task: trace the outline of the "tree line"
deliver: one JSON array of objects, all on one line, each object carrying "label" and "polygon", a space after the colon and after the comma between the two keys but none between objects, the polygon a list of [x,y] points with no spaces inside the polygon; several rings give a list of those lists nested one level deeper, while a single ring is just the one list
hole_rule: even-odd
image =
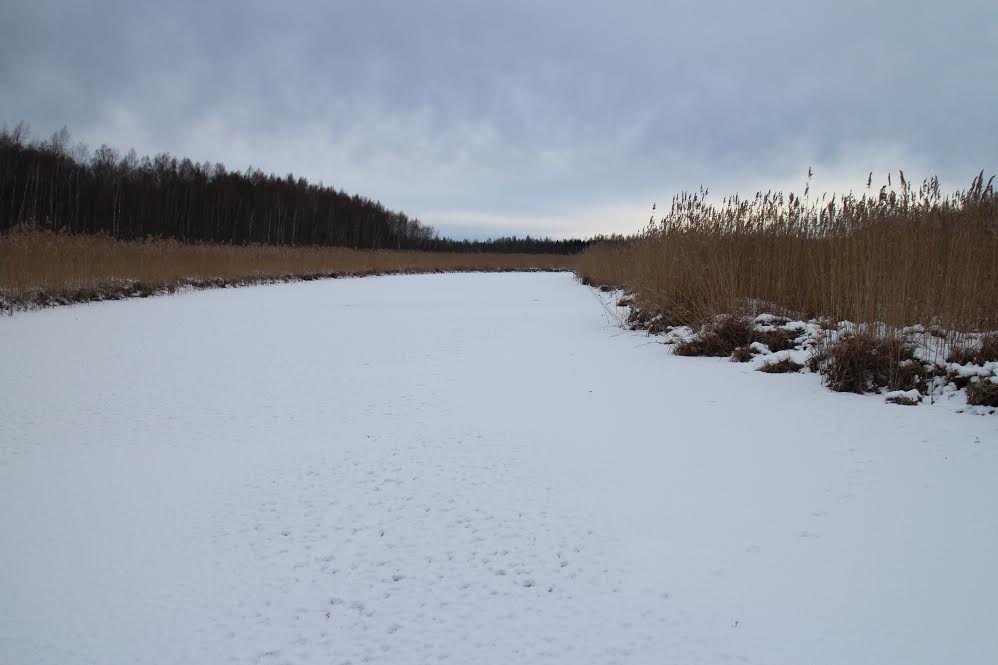
[{"label": "tree line", "polygon": [[343,246],[364,249],[412,249],[429,251],[575,254],[584,250],[593,240],[560,240],[508,237],[485,241],[460,241],[439,237],[434,228],[374,200],[288,174],[285,178],[250,167],[243,172],[227,170],[222,163],[197,162],[165,154],[139,157],[134,149],[123,155],[106,144],[92,152],[82,143],[73,144],[66,127],[44,140],[32,140],[25,123],[0,130],[0,232],[25,223],[77,233],[105,233],[124,240],[158,237],[182,241],[246,244]]}]

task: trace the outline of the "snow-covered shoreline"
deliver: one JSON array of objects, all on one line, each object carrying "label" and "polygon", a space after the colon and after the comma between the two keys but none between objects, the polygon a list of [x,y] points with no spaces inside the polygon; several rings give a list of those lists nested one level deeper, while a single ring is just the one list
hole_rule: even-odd
[{"label": "snow-covered shoreline", "polygon": [[408,663],[419,662],[686,663],[991,663],[998,660],[993,618],[998,615],[998,527],[992,510],[998,501],[998,425],[941,408],[901,408],[864,396],[828,392],[813,375],[771,376],[719,359],[675,357],[637,332],[622,332],[571,274],[510,273],[377,277],[186,293],[173,297],[76,306],[16,315],[0,324],[0,534],[0,661],[16,663]]},{"label": "snow-covered shoreline", "polygon": [[326,271],[317,273],[309,272],[249,275],[237,278],[207,277],[192,277],[173,281],[166,284],[149,284],[136,279],[102,281],[87,287],[54,289],[34,288],[14,295],[0,290],[0,315],[34,311],[54,307],[178,294],[199,290],[235,288],[351,278],[445,273],[570,272],[569,268],[541,267],[498,267],[485,265],[480,267],[467,266],[456,268],[429,267],[422,269],[412,268]]},{"label": "snow-covered shoreline", "polygon": [[[960,363],[949,358],[950,351],[979,349],[984,338],[981,334],[967,333],[956,336],[920,325],[889,332],[881,325],[856,324],[850,321],[831,322],[817,319],[806,320],[794,319],[767,313],[745,317],[746,324],[759,333],[783,333],[791,348],[772,349],[757,340],[744,348],[745,357],[737,359],[754,369],[763,371],[776,364],[790,362],[802,373],[818,373],[813,365],[814,357],[851,336],[862,335],[879,338],[889,335],[911,348],[912,358],[908,360],[919,379],[920,390],[871,387],[868,392],[880,395],[882,399],[907,405],[940,404],[953,411],[978,415],[998,415],[998,407],[969,403],[967,390],[969,382],[984,381],[998,384],[998,360],[973,361],[966,359]],[[697,331],[685,325],[666,325],[661,316],[642,311],[623,290],[596,290],[608,316],[622,329],[645,331],[665,345],[673,348],[697,337]],[[756,308],[766,309],[764,304],[756,303]],[[952,343],[955,336],[960,344]]]}]

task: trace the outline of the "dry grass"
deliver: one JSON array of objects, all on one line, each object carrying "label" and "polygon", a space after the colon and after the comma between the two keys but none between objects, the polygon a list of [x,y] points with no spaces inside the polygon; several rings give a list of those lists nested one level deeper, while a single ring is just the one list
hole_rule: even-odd
[{"label": "dry grass", "polygon": [[725,199],[719,206],[706,202],[706,192],[676,197],[669,213],[628,244],[592,246],[580,259],[578,271],[584,282],[618,286],[633,294],[638,307],[661,314],[665,319],[697,328],[719,314],[737,315],[762,309],[799,318],[823,317],[884,326],[887,331],[912,324],[928,324],[947,331],[981,331],[998,329],[998,199],[981,175],[967,191],[941,196],[937,180],[925,181],[917,191],[903,177],[900,190],[814,201],[780,193],[759,193],[753,200]]},{"label": "dry grass", "polygon": [[23,229],[0,235],[0,304],[12,307],[148,295],[185,286],[201,287],[364,274],[464,271],[573,270],[578,257],[554,255],[432,253],[413,251],[360,250],[320,247],[235,246],[212,244],[184,244],[173,240],[117,241],[105,236],[89,236]]},{"label": "dry grass", "polygon": [[[924,395],[930,381],[942,376],[967,391],[970,404],[996,405],[998,389],[991,380],[972,380],[941,369],[940,362],[926,363],[913,356],[916,341],[939,356],[949,348],[949,362],[982,364],[998,356],[998,198],[982,172],[966,191],[943,196],[935,179],[926,181],[916,190],[901,174],[900,188],[814,201],[791,194],[760,192],[752,200],[724,199],[718,206],[708,202],[706,191],[676,197],[669,212],[630,242],[591,246],[580,260],[577,272],[585,283],[623,288],[632,307],[631,327],[649,328],[652,321],[691,326],[698,334],[674,347],[678,355],[728,356],[741,363],[753,358],[751,344],[758,341],[775,351],[795,346],[794,333],[778,329],[765,333],[752,329],[751,317],[761,312],[824,322],[834,331],[837,321],[852,321],[855,333],[813,350],[807,367],[822,374],[828,387],[838,391],[917,390]],[[761,367],[766,372],[798,371],[801,366],[787,361]]]},{"label": "dry grass", "polygon": [[967,403],[973,405],[998,407],[998,384],[984,378],[981,378],[967,385]]},{"label": "dry grass", "polygon": [[959,346],[952,349],[946,358],[947,362],[954,362],[962,365],[963,364],[971,363],[981,365],[987,362],[998,361],[998,334],[992,334],[986,336],[977,344],[973,346]]},{"label": "dry grass", "polygon": [[769,363],[765,363],[758,368],[758,371],[765,373],[796,373],[803,369],[804,366],[788,358],[785,358],[778,361]]},{"label": "dry grass", "polygon": [[[673,352],[678,355],[692,356],[732,357],[734,361],[745,362],[752,357],[751,343],[763,344],[771,351],[781,351],[795,348],[798,332],[784,329],[758,330],[748,317],[725,314],[713,319],[703,326],[693,337],[677,344]],[[648,325],[649,332],[655,333],[654,327]]]},{"label": "dry grass", "polygon": [[677,344],[674,350],[675,354],[685,356],[700,356],[723,357],[731,356],[737,348],[745,346],[752,342],[753,328],[751,322],[741,317],[725,315],[713,321],[693,337]]},{"label": "dry grass", "polygon": [[820,363],[822,373],[828,386],[834,391],[860,393],[877,391],[882,388],[893,390],[908,390],[915,389],[924,394],[929,375],[924,366],[916,359],[913,346],[894,336],[876,336],[867,334],[848,335],[836,344],[829,347]]}]

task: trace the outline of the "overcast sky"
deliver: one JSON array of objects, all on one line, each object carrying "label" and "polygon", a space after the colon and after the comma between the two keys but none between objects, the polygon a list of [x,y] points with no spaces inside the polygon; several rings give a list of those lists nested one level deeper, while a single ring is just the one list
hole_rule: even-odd
[{"label": "overcast sky", "polygon": [[816,189],[862,188],[868,172],[901,168],[918,178],[938,173],[947,189],[965,185],[977,170],[998,171],[998,1],[956,1],[619,2],[493,0],[276,2],[0,0],[0,123],[30,122],[34,135],[47,136],[66,124],[77,139],[147,153],[160,152],[301,176],[375,198],[459,238],[506,234],[563,236],[636,231],[646,222],[652,202],[667,203],[674,192],[706,185],[719,194],[779,186],[800,188],[810,165],[816,170]]}]

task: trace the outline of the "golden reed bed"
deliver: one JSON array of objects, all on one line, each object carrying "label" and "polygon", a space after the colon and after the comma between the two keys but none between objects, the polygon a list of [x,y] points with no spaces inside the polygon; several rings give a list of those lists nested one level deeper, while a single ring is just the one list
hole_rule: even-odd
[{"label": "golden reed bed", "polygon": [[578,273],[588,283],[622,288],[634,294],[638,306],[671,322],[696,327],[721,314],[741,315],[754,308],[799,317],[878,324],[888,329],[920,324],[950,331],[998,330],[998,201],[991,184],[979,176],[968,190],[949,196],[940,195],[937,180],[926,181],[916,190],[901,174],[901,191],[873,190],[863,196],[809,201],[791,194],[761,193],[751,200],[728,199],[712,205],[702,193],[677,196],[671,209],[637,238],[625,243],[591,246],[579,260]]},{"label": "golden reed bed", "polygon": [[11,308],[149,295],[185,287],[207,287],[354,275],[464,271],[531,271],[575,270],[576,256],[482,253],[436,253],[412,251],[367,250],[327,247],[236,246],[213,244],[186,244],[171,240],[117,241],[106,236],[82,235],[22,229],[0,235],[0,302]]}]

